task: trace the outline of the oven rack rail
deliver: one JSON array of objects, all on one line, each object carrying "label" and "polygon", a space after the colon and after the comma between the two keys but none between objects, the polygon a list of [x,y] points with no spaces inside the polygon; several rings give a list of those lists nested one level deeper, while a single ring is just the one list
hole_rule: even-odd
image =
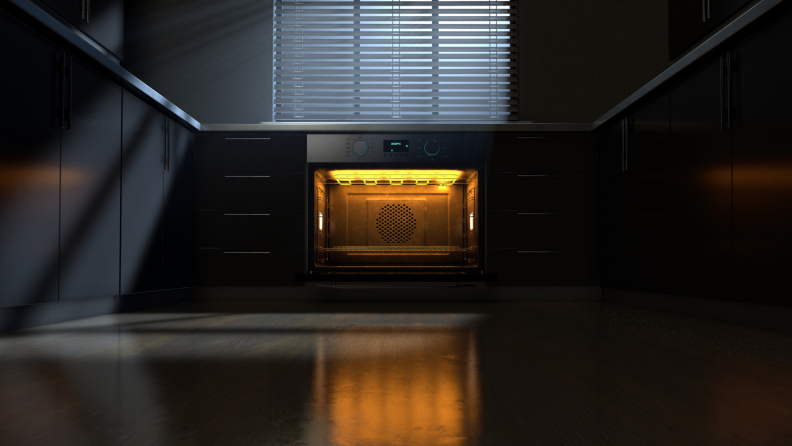
[{"label": "oven rack rail", "polygon": [[442,180],[433,178],[431,179],[383,179],[356,179],[352,180],[334,179],[327,179],[319,180],[320,184],[330,185],[351,186],[355,185],[364,186],[388,186],[398,186],[402,185],[407,186],[443,186],[464,185],[470,183],[465,179]]},{"label": "oven rack rail", "polygon": [[463,248],[456,246],[343,246],[345,247],[326,248],[320,247],[319,250],[329,252],[393,252],[416,253],[459,252],[474,251],[476,248]]}]

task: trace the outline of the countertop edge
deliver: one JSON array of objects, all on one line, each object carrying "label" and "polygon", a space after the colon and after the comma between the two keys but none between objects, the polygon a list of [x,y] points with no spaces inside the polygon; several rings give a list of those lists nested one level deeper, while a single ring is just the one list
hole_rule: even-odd
[{"label": "countertop edge", "polygon": [[745,12],[682,58],[653,79],[598,119],[592,125],[592,130],[596,129],[659,87],[689,66],[706,55],[749,25],[786,0],[764,0]]},{"label": "countertop edge", "polygon": [[149,98],[182,124],[189,126],[197,132],[202,128],[200,123],[167,99],[126,70],[85,39],[35,4],[27,0],[10,0],[10,2],[54,32],[111,72],[116,77],[116,81],[120,80],[123,87],[132,90]]}]

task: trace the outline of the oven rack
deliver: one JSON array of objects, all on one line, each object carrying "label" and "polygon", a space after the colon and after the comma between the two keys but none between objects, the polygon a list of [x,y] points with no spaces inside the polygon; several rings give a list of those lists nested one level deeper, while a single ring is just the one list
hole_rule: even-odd
[{"label": "oven rack", "polygon": [[317,248],[321,251],[334,252],[388,252],[411,253],[436,253],[441,252],[445,253],[452,252],[463,252],[476,250],[474,247],[468,248],[463,248],[456,246],[346,246],[342,247],[326,248],[321,247]]}]

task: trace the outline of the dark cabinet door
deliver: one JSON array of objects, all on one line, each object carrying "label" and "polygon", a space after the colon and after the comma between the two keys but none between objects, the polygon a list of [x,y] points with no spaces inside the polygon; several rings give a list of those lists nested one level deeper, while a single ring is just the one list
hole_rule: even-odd
[{"label": "dark cabinet door", "polygon": [[58,238],[60,146],[61,68],[63,53],[0,9],[0,59],[3,67],[0,71],[0,133],[2,137],[0,144],[0,307],[58,300]]},{"label": "dark cabinet door", "polygon": [[124,6],[124,0],[86,0],[87,5],[86,18],[80,22],[79,27],[104,47],[120,59],[123,59]]},{"label": "dark cabinet door", "polygon": [[194,135],[187,129],[169,121],[164,189],[165,193],[165,214],[163,233],[163,276],[165,290],[192,286],[193,269],[195,180],[194,155]]},{"label": "dark cabinet door", "polygon": [[75,25],[79,25],[85,18],[85,14],[87,11],[87,7],[86,0],[43,0],[43,2],[63,18]]},{"label": "dark cabinet door", "polygon": [[600,280],[601,286],[611,288],[627,288],[628,266],[626,259],[626,238],[627,228],[625,218],[625,192],[626,176],[624,170],[624,158],[623,123],[619,122],[601,131],[598,140],[599,161],[598,188],[599,193],[598,210],[598,226],[599,242],[598,257]]},{"label": "dark cabinet door", "polygon": [[63,18],[82,31],[119,58],[123,58],[124,8],[124,0],[43,0],[45,4]]},{"label": "dark cabinet door", "polygon": [[675,254],[675,277],[673,285],[673,293],[691,296],[724,298],[731,290],[732,229],[730,136],[728,130],[722,127],[721,86],[721,64],[719,59],[713,59],[673,87],[671,93],[671,139],[672,157],[671,180],[672,232]]},{"label": "dark cabinet door", "polygon": [[123,101],[122,180],[121,247],[121,293],[125,294],[157,290],[162,288],[163,251],[162,236],[163,212],[163,180],[165,161],[165,117],[143,101],[125,91]]},{"label": "dark cabinet door", "polygon": [[736,100],[732,130],[734,198],[734,245],[737,288],[743,298],[755,303],[791,305],[792,301],[788,287],[789,276],[792,271],[792,179],[792,146],[789,135],[789,124],[792,119],[792,58],[785,56],[792,52],[792,13],[788,12],[760,32],[739,43],[732,52],[734,70],[732,90]]},{"label": "dark cabinet door", "polygon": [[711,21],[708,21],[707,17],[706,0],[669,0],[669,16],[668,20],[669,30],[669,58],[673,59],[688,49],[708,32]]},{"label": "dark cabinet door", "polygon": [[61,199],[61,215],[60,238],[61,254],[60,277],[60,300],[67,300],[117,295],[119,291],[121,188],[121,130],[122,88],[88,67],[76,59],[72,59],[72,97],[71,130],[62,130]]},{"label": "dark cabinet door", "polygon": [[708,31],[713,29],[721,23],[736,13],[737,11],[750,2],[750,0],[709,0],[710,4],[709,18],[708,19],[709,27]]},{"label": "dark cabinet door", "polygon": [[674,254],[671,233],[671,210],[670,97],[670,93],[666,92],[649,101],[634,112],[627,120],[625,156],[624,211],[626,262],[628,273],[626,279],[630,288],[654,292],[667,292],[672,289],[668,286],[673,280]]}]

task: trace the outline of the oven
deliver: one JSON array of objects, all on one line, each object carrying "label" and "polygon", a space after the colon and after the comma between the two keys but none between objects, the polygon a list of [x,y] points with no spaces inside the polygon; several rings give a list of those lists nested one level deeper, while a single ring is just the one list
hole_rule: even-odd
[{"label": "oven", "polygon": [[413,280],[441,281],[484,280],[484,201],[486,145],[476,133],[434,134],[401,133],[397,134],[308,134],[306,181],[307,198],[306,247],[307,281],[339,281]]}]

